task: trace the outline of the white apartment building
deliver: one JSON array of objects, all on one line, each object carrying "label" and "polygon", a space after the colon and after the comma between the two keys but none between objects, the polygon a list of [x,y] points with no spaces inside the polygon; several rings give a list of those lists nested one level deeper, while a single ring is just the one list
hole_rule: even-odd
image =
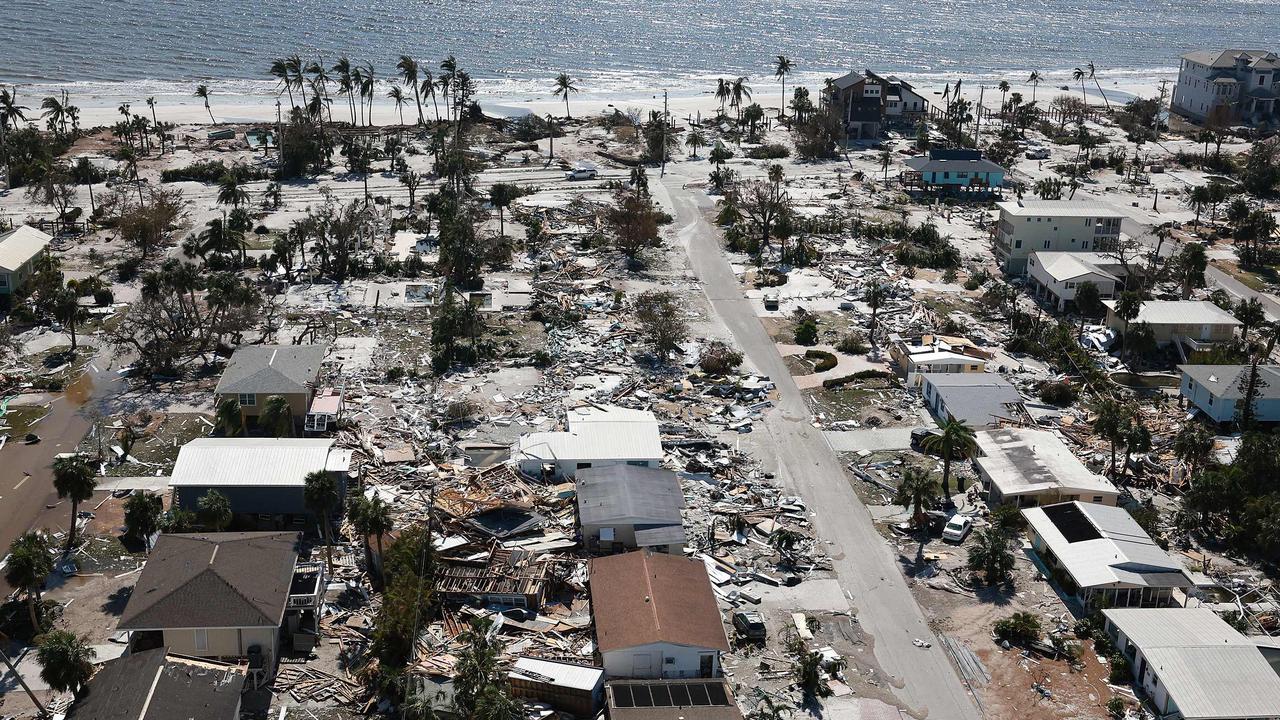
[{"label": "white apartment building", "polygon": [[1195,51],[1182,56],[1178,81],[1172,97],[1171,109],[1198,122],[1212,121],[1224,125],[1242,123],[1252,125],[1272,124],[1277,120],[1275,99],[1280,89],[1280,56],[1265,50],[1228,49]]},{"label": "white apartment building", "polygon": [[1021,275],[1027,273],[1027,260],[1031,253],[1038,251],[1095,251],[1112,247],[1119,241],[1123,216],[1118,209],[1101,202],[1089,200],[1018,200],[997,203],[1000,213],[994,248],[997,257],[1006,273]]}]

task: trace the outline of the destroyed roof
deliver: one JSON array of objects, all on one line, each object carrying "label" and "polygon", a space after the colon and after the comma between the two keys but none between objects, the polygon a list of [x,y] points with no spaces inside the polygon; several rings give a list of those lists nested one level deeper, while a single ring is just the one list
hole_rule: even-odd
[{"label": "destroyed roof", "polygon": [[1057,435],[1049,431],[1024,428],[1003,428],[976,432],[976,440],[981,453],[974,461],[1005,496],[1033,493],[1059,487],[1066,493],[1118,495],[1116,487],[1108,480],[1089,471]]},{"label": "destroyed roof", "polygon": [[1090,253],[1051,251],[1039,251],[1031,254],[1035,264],[1042,268],[1047,275],[1055,281],[1062,282],[1089,274],[1095,274],[1111,280],[1118,282],[1119,278],[1111,272],[1102,268],[1095,260],[1102,257],[1100,253]]},{"label": "destroyed roof", "polygon": [[531,433],[521,437],[513,453],[514,459],[572,460],[660,460],[663,456],[658,421],[651,411],[602,406],[577,408],[567,412],[567,431]]},{"label": "destroyed roof", "polygon": [[604,668],[553,661],[529,657],[520,657],[515,660],[508,677],[584,691],[593,691],[603,682]]},{"label": "destroyed roof", "polygon": [[743,716],[725,682],[719,679],[681,679],[677,680],[613,680],[606,684],[606,702],[610,720],[741,720]]},{"label": "destroyed roof", "polygon": [[1091,218],[1098,217],[1125,217],[1117,208],[1104,202],[1093,200],[1046,200],[1026,199],[1022,200],[1000,202],[995,205],[1002,211],[1015,216],[1039,216]]},{"label": "destroyed roof", "polygon": [[117,627],[122,630],[181,628],[223,628],[276,626],[280,623],[289,593],[297,558],[298,533],[285,531],[193,534],[161,534],[148,557]]},{"label": "destroyed roof", "polygon": [[[1142,302],[1137,316],[1130,323],[1146,323],[1154,325],[1188,325],[1209,324],[1237,326],[1241,324],[1231,313],[1223,310],[1212,302],[1183,300],[1168,301],[1152,300]],[[1106,300],[1103,304],[1110,310],[1115,311],[1117,302],[1113,300]]]},{"label": "destroyed roof", "polygon": [[923,380],[933,386],[937,395],[942,399],[946,411],[952,417],[975,427],[995,424],[998,418],[1013,419],[1018,415],[1008,405],[1020,405],[1024,401],[1016,388],[1001,376],[989,373],[924,373]]},{"label": "destroyed roof", "polygon": [[585,525],[607,524],[625,521],[655,524],[680,524],[685,497],[675,474],[666,470],[620,464],[603,467],[578,470],[575,475],[580,522]]},{"label": "destroyed roof", "polygon": [[306,475],[312,471],[347,472],[352,450],[334,447],[334,439],[317,438],[198,438],[182,446],[170,480],[170,486],[219,487],[304,487]]},{"label": "destroyed roof", "polygon": [[308,393],[315,380],[328,349],[327,345],[245,345],[236,349],[224,371],[215,390],[215,394],[293,394]]},{"label": "destroyed roof", "polygon": [[435,571],[436,592],[455,599],[460,596],[477,597],[506,595],[542,596],[550,569],[549,564],[541,554],[522,549],[506,549],[495,545],[482,564],[462,561],[442,561]]},{"label": "destroyed roof", "polygon": [[1280,676],[1250,637],[1243,636],[1208,608],[1124,608],[1103,610],[1105,617],[1140,649],[1184,718],[1272,718],[1280,716]]},{"label": "destroyed roof", "polygon": [[599,651],[605,652],[659,642],[728,651],[729,647],[718,607],[704,564],[696,560],[644,550],[592,559],[590,565],[591,604]]},{"label": "destroyed roof", "polygon": [[[1251,365],[1179,365],[1178,368],[1186,375],[1210,391],[1215,397],[1231,400],[1242,398],[1242,387]],[[1273,399],[1280,398],[1280,365],[1258,365],[1258,374],[1261,381],[1258,385],[1258,399]]]},{"label": "destroyed roof", "polygon": [[1074,501],[1022,509],[1022,515],[1080,587],[1104,587],[1118,584],[1143,587],[1189,587],[1195,584],[1181,564],[1162,549],[1142,529],[1126,509],[1112,506]]},{"label": "destroyed roof", "polygon": [[123,656],[105,663],[86,685],[67,713],[66,720],[236,720],[246,674],[236,666],[189,658],[167,655],[164,647]]},{"label": "destroyed roof", "polygon": [[0,270],[13,272],[44,250],[52,240],[51,236],[35,228],[26,225],[22,225],[10,231],[0,234]]}]

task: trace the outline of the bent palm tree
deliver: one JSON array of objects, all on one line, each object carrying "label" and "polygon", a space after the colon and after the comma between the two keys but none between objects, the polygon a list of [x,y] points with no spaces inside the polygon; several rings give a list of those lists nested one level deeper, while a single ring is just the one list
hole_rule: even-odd
[{"label": "bent palm tree", "polygon": [[1087,95],[1084,82],[1087,76],[1087,72],[1083,69],[1077,66],[1072,73],[1072,78],[1080,83],[1082,95],[1082,99],[1086,105],[1088,104]]},{"label": "bent palm tree", "polygon": [[217,123],[211,111],[210,102],[210,91],[207,85],[203,84],[198,84],[192,96],[202,99],[204,106],[210,117],[212,125]]},{"label": "bent palm tree", "polygon": [[396,85],[391,87],[386,96],[392,100],[399,115],[401,125],[403,125],[403,107],[407,100],[400,86]]},{"label": "bent palm tree", "polygon": [[414,97],[417,108],[418,117],[417,121],[419,125],[426,123],[422,113],[420,89],[418,81],[419,69],[419,63],[407,55],[401,55],[397,66],[404,84],[412,88],[414,93]]},{"label": "bent palm tree", "polygon": [[555,86],[552,94],[558,97],[563,96],[566,109],[566,118],[571,118],[569,106],[569,97],[571,93],[577,93],[578,89],[574,84],[573,80],[566,72],[560,72],[555,79]]},{"label": "bent palm tree", "polygon": [[783,55],[777,55],[775,63],[775,77],[781,81],[782,91],[782,105],[779,111],[779,117],[785,117],[786,95],[786,88],[785,84],[787,75],[792,71],[793,65],[791,60],[787,57]]},{"label": "bent palm tree", "polygon": [[1104,101],[1106,107],[1109,112],[1110,108],[1109,100],[1102,89],[1096,75],[1096,68],[1094,63],[1091,60],[1086,66],[1088,77],[1094,81],[1097,88]]},{"label": "bent palm tree", "polygon": [[1038,86],[1042,79],[1042,74],[1038,71],[1032,71],[1030,74],[1027,82],[1033,86],[1033,91],[1032,104],[1034,104],[1036,100],[1036,93],[1038,89]]}]

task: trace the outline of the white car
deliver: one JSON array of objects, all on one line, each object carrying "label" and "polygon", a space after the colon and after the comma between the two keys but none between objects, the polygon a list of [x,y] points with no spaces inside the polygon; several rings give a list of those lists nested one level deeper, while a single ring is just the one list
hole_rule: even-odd
[{"label": "white car", "polygon": [[1050,153],[1048,149],[1044,147],[1031,147],[1025,153],[1025,158],[1033,160],[1045,160],[1050,158]]},{"label": "white car", "polygon": [[569,181],[582,180],[588,180],[595,179],[598,175],[597,170],[593,167],[577,167],[565,173],[565,179]]},{"label": "white car", "polygon": [[969,517],[957,514],[952,516],[946,524],[942,532],[942,540],[947,541],[954,542],[958,544],[963,542],[966,537],[972,530],[973,526],[972,521]]}]

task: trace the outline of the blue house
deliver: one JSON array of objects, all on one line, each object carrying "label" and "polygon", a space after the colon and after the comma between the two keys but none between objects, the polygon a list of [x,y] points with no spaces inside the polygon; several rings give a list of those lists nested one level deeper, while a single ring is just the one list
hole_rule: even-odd
[{"label": "blue house", "polygon": [[1001,187],[1007,170],[992,161],[983,158],[980,150],[966,149],[930,149],[928,157],[920,156],[909,158],[904,162],[910,170],[902,172],[902,182],[907,188],[949,194],[988,194]]}]

